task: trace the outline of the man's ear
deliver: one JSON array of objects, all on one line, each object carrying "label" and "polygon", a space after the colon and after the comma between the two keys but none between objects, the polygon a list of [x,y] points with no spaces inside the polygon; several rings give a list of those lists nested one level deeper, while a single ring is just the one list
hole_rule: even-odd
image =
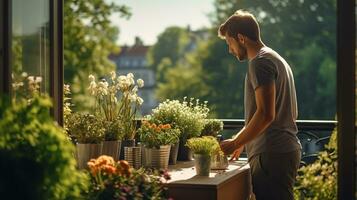
[{"label": "man's ear", "polygon": [[244,44],[245,40],[244,36],[242,34],[238,33],[237,35],[238,39],[239,42],[243,44]]}]

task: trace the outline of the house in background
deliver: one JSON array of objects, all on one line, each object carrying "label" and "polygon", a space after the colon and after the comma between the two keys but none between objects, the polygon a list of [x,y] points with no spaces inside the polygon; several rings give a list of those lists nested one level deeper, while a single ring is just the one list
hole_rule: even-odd
[{"label": "house in background", "polygon": [[153,108],[157,106],[158,103],[155,97],[155,73],[152,69],[148,68],[148,64],[146,56],[150,47],[143,44],[140,38],[136,37],[135,40],[135,44],[132,46],[122,46],[121,51],[117,54],[113,54],[109,57],[116,65],[116,70],[117,74],[121,75],[125,75],[129,73],[133,73],[136,79],[142,78],[145,83],[144,87],[139,89],[138,95],[145,100],[141,108],[141,114],[144,115],[149,114]]}]

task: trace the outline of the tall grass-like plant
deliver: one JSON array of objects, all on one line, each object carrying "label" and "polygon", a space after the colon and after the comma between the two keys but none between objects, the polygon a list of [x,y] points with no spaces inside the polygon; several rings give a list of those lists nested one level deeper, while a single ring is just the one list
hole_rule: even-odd
[{"label": "tall grass-like plant", "polygon": [[32,199],[36,200],[59,199],[80,199],[87,186],[88,178],[76,169],[76,163],[73,155],[74,147],[66,137],[64,130],[55,123],[49,114],[51,103],[50,98],[33,97],[30,103],[26,100],[18,100],[16,104],[7,99],[0,99],[0,175],[0,197],[3,199]]}]

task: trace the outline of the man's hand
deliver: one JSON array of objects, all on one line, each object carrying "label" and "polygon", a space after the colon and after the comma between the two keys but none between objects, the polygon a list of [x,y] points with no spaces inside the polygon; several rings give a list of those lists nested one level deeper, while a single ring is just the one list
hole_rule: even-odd
[{"label": "man's hand", "polygon": [[236,150],[242,149],[240,148],[236,145],[236,141],[233,139],[227,139],[229,140],[225,140],[220,143],[220,146],[225,155],[229,155],[236,152]]},{"label": "man's hand", "polygon": [[244,146],[241,147],[234,151],[232,156],[231,157],[229,161],[231,161],[235,159],[236,160],[238,160],[240,155],[244,148],[242,147]]}]

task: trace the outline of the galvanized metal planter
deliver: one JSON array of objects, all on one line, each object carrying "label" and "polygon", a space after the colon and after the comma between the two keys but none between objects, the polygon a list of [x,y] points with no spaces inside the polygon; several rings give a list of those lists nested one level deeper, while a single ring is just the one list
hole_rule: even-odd
[{"label": "galvanized metal planter", "polygon": [[94,158],[95,159],[102,155],[102,149],[103,145],[102,143],[98,144],[82,144],[78,143],[76,144],[77,156],[77,160],[78,168],[81,169],[86,169],[88,168],[87,163],[90,159]]},{"label": "galvanized metal planter", "polygon": [[198,154],[194,154],[194,161],[195,165],[196,173],[198,176],[209,176],[211,165],[211,157],[210,155]]},{"label": "galvanized metal planter", "polygon": [[124,158],[130,165],[136,169],[140,168],[142,165],[141,159],[142,161],[141,147],[124,147]]},{"label": "galvanized metal planter", "polygon": [[171,145],[169,160],[169,164],[171,165],[175,165],[177,161],[179,147],[179,143],[175,143],[177,144]]},{"label": "galvanized metal planter", "polygon": [[145,148],[144,153],[145,151],[145,167],[148,167],[158,169],[167,169],[169,160],[170,150],[171,146],[170,145],[166,145],[164,146],[160,146],[160,148],[159,149],[151,148]]},{"label": "galvanized metal planter", "polygon": [[135,147],[135,139],[129,139],[127,140],[122,140],[120,151],[119,160],[123,160],[124,158],[124,147]]},{"label": "galvanized metal planter", "polygon": [[113,157],[114,160],[119,160],[121,144],[121,142],[120,140],[116,140],[114,141],[104,141],[103,144],[102,155],[105,155]]}]

